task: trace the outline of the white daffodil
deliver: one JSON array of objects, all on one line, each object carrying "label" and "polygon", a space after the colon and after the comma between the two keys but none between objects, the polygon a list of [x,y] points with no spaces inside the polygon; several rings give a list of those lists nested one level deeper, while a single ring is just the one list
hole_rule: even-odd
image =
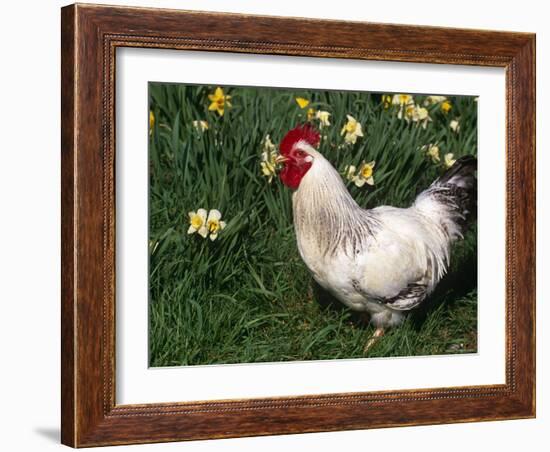
[{"label": "white daffodil", "polygon": [[319,122],[319,128],[321,129],[324,127],[330,126],[331,122],[330,124],[329,118],[332,114],[327,111],[323,111],[319,110],[315,113],[315,118],[320,121]]},{"label": "white daffodil", "polygon": [[454,157],[454,154],[452,153],[448,153],[444,155],[444,165],[446,169],[447,169],[453,166],[456,161],[453,157]]},{"label": "white daffodil", "polygon": [[206,226],[207,216],[207,210],[201,208],[196,211],[191,211],[188,213],[190,225],[187,232],[188,234],[192,234],[196,232],[205,239],[208,234],[208,230]]},{"label": "white daffodil", "polygon": [[429,106],[441,103],[447,100],[446,96],[444,96],[430,95],[429,97],[428,95],[424,101],[424,106]]},{"label": "white daffodil", "polygon": [[344,168],[345,176],[349,181],[353,181],[356,176],[356,172],[357,168],[353,165],[349,165]]},{"label": "white daffodil", "polygon": [[410,104],[405,107],[405,114],[401,116],[401,110],[398,115],[401,120],[402,116],[408,122],[414,122],[426,129],[428,122],[433,121],[430,117],[427,109],[416,104]]},{"label": "white daffodil", "polygon": [[341,130],[341,135],[345,135],[344,139],[346,143],[351,144],[355,144],[358,137],[363,137],[362,126],[354,117],[350,115],[346,115],[347,117],[347,122]]},{"label": "white daffodil", "polygon": [[450,121],[449,126],[453,132],[458,133],[459,133],[460,129],[460,123],[458,119],[454,119]]},{"label": "white daffodil", "polygon": [[221,212],[215,209],[211,209],[208,214],[208,219],[207,217],[206,225],[209,235],[210,240],[213,241],[218,237],[218,233],[225,228],[226,224],[224,221],[221,221]]},{"label": "white daffodil", "polygon": [[209,129],[209,126],[207,121],[203,120],[194,120],[192,123],[195,129],[200,132],[203,132]]},{"label": "white daffodil", "polygon": [[273,179],[277,172],[277,160],[278,154],[275,146],[272,142],[269,134],[264,138],[263,145],[263,151],[261,157],[260,165],[262,172],[262,174],[268,178],[268,182],[271,183]]},{"label": "white daffodil", "polygon": [[427,156],[431,158],[432,162],[436,164],[440,162],[440,150],[437,144],[430,144],[428,145],[424,145],[421,149],[425,152]]},{"label": "white daffodil", "polygon": [[400,107],[414,103],[414,101],[413,96],[406,94],[395,94],[392,99],[392,104],[396,106],[402,106]]},{"label": "white daffodil", "polygon": [[362,187],[365,183],[369,185],[374,185],[374,180],[373,175],[374,171],[375,161],[367,162],[363,162],[359,169],[358,173],[354,179],[354,182],[357,187]]},{"label": "white daffodil", "polygon": [[374,171],[375,161],[367,162],[363,162],[358,170],[354,165],[350,165],[345,168],[345,176],[348,180],[353,182],[357,187],[361,187],[366,184],[370,185],[374,185],[374,180],[373,175]]}]

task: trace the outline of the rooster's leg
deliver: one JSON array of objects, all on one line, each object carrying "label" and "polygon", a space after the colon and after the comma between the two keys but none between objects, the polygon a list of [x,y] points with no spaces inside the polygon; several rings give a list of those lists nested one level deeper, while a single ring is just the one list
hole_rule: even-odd
[{"label": "rooster's leg", "polygon": [[375,331],[371,337],[367,342],[366,347],[365,345],[364,352],[366,353],[375,345],[384,334],[385,332],[384,328],[380,327],[377,327]]}]

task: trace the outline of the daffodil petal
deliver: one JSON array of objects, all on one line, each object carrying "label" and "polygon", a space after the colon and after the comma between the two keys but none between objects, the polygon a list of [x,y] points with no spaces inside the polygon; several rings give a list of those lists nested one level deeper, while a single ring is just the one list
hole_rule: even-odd
[{"label": "daffodil petal", "polygon": [[199,227],[198,233],[201,237],[206,238],[208,234],[208,230],[206,226],[203,225],[200,229]]},{"label": "daffodil petal", "polygon": [[206,221],[207,216],[207,212],[206,209],[202,208],[199,208],[196,213],[203,221],[203,222]]},{"label": "daffodil petal", "polygon": [[192,234],[196,232],[198,230],[193,226],[191,225],[187,231],[187,234]]},{"label": "daffodil petal", "polygon": [[209,213],[208,214],[208,220],[206,221],[219,220],[221,217],[221,213],[219,210],[215,209],[211,209]]},{"label": "daffodil petal", "polygon": [[217,233],[211,233],[209,237],[211,241],[217,240],[216,239],[218,235]]},{"label": "daffodil petal", "polygon": [[298,97],[295,99],[300,108],[302,108],[302,109],[308,106],[310,102],[306,99],[304,98]]}]

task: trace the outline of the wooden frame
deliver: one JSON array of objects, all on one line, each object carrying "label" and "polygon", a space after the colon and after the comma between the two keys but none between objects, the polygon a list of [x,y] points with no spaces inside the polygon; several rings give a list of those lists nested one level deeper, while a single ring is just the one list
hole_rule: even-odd
[{"label": "wooden frame", "polygon": [[[62,387],[62,442],[74,447],[322,431],[535,417],[535,36],[531,34],[302,19],[84,5],[71,5],[62,9]],[[222,401],[195,403],[190,402],[121,406],[115,404],[115,255],[114,92],[116,47],[141,47],[307,56],[504,67],[506,71],[507,136],[506,267],[506,384],[501,385]],[[322,29],[324,33],[303,33],[305,28]]]}]

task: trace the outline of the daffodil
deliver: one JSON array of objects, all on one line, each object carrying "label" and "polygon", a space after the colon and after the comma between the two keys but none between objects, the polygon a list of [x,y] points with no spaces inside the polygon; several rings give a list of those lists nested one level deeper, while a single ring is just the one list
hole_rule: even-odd
[{"label": "daffodil", "polygon": [[412,95],[404,94],[395,94],[392,99],[392,104],[396,106],[401,106],[408,105],[415,102]]},{"label": "daffodil", "polygon": [[444,161],[443,163],[445,168],[447,169],[453,166],[456,161],[453,157],[454,157],[454,154],[452,153],[448,153],[444,155]]},{"label": "daffodil", "polygon": [[302,109],[306,108],[310,103],[311,102],[307,99],[300,97],[295,98],[295,99],[299,107]]},{"label": "daffodil", "polygon": [[209,125],[207,121],[203,120],[194,120],[192,123],[194,128],[198,131],[201,132],[203,132],[209,129]]},{"label": "daffodil", "polygon": [[425,129],[428,123],[432,120],[427,109],[416,104],[406,104],[403,115],[401,110],[398,115],[400,119],[404,118],[408,122],[414,122],[421,126]]},{"label": "daffodil", "polygon": [[454,119],[450,121],[449,126],[453,132],[458,133],[459,133],[460,129],[460,123],[458,119]]},{"label": "daffodil", "polygon": [[410,118],[414,113],[415,109],[415,105],[413,96],[405,94],[395,94],[392,99],[392,105],[400,107],[397,114],[398,119]]},{"label": "daffodil", "polygon": [[270,184],[273,178],[277,172],[277,160],[278,154],[276,150],[276,146],[272,142],[268,133],[265,138],[264,141],[260,164],[263,175],[267,177]]},{"label": "daffodil", "polygon": [[352,116],[348,114],[347,117],[347,122],[341,130],[341,135],[345,135],[344,139],[347,144],[355,144],[358,137],[363,137],[362,127],[360,123]]},{"label": "daffodil", "polygon": [[188,213],[190,226],[189,227],[187,233],[192,234],[196,232],[205,239],[208,234],[208,229],[206,225],[207,219],[207,210],[201,208],[196,211],[191,211]]},{"label": "daffodil", "polygon": [[392,104],[392,96],[388,95],[382,95],[382,102],[384,109],[388,109]]},{"label": "daffodil", "polygon": [[151,109],[149,116],[149,133],[152,134],[155,123],[155,116],[152,110]]},{"label": "daffodil", "polygon": [[311,108],[308,108],[306,115],[307,115],[307,121],[312,121],[315,117],[316,113],[315,109]]},{"label": "daffodil", "polygon": [[345,176],[349,181],[353,181],[356,176],[356,172],[357,170],[356,166],[352,165],[349,165],[345,167],[344,172]]},{"label": "daffodil", "polygon": [[440,108],[443,113],[446,114],[452,109],[452,104],[447,99],[440,104]]},{"label": "daffodil", "polygon": [[426,154],[429,158],[431,158],[432,162],[436,164],[440,162],[440,150],[438,145],[436,144],[430,144],[422,147],[422,149]]},{"label": "daffodil", "polygon": [[429,106],[441,103],[447,100],[446,96],[444,96],[430,95],[429,97],[428,95],[424,101],[424,106]]},{"label": "daffodil", "polygon": [[[356,175],[355,172],[355,167],[353,167],[353,172],[354,174],[351,180],[352,180],[357,187],[361,187],[366,184],[370,185],[370,186],[374,185],[374,179],[373,175],[374,171],[375,161],[369,162],[363,162],[359,168]],[[349,174],[349,168],[348,171]]]},{"label": "daffodil", "polygon": [[225,228],[226,224],[224,221],[221,221],[221,212],[215,209],[211,209],[208,214],[208,217],[206,223],[206,227],[208,231],[210,240],[213,241],[218,237],[219,232]]},{"label": "daffodil", "polygon": [[429,117],[429,113],[427,109],[423,107],[419,107],[418,104],[415,109],[415,111],[413,115],[412,121],[415,122],[420,125],[425,129],[426,129],[428,123],[433,120]]},{"label": "daffodil", "polygon": [[211,102],[209,109],[211,111],[215,111],[220,115],[218,116],[223,116],[225,111],[226,107],[230,108],[232,104],[228,101],[231,99],[231,96],[224,94],[222,87],[217,87],[214,94],[209,94],[208,97]]},{"label": "daffodil", "polygon": [[353,182],[357,187],[361,187],[367,184],[371,186],[374,185],[374,179],[373,175],[374,171],[375,161],[369,162],[363,162],[358,170],[354,165],[350,165],[345,168],[345,176],[348,180]]},{"label": "daffodil", "polygon": [[332,114],[327,111],[322,111],[320,110],[316,112],[315,117],[319,122],[319,128],[321,129],[324,127],[330,126],[331,122],[330,124],[329,118]]}]

